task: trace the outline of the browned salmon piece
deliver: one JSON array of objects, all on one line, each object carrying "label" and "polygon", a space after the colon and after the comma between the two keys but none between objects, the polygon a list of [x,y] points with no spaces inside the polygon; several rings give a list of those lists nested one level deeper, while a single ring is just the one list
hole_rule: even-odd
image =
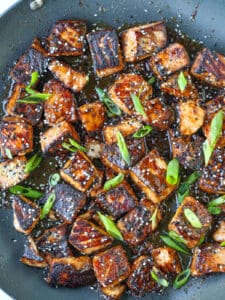
[{"label": "browned salmon piece", "polygon": [[213,237],[214,241],[221,243],[225,241],[225,221],[222,220],[219,224],[218,228],[216,230],[213,234]]},{"label": "browned salmon piece", "polygon": [[51,127],[44,132],[40,134],[40,141],[42,152],[46,154],[47,153],[52,154],[50,155],[58,154],[58,155],[67,153],[69,151],[62,147],[62,143],[64,142],[68,142],[69,137],[70,138],[75,140],[78,141],[80,140],[79,136],[74,127],[69,123],[65,121],[55,124],[55,126]]},{"label": "browned salmon piece", "polygon": [[69,238],[69,243],[75,248],[83,254],[85,254],[89,255],[99,251],[111,245],[113,240],[110,235],[103,230],[103,229],[91,222],[82,218],[77,218],[72,227]]},{"label": "browned salmon piece", "polygon": [[44,109],[45,123],[51,126],[62,121],[73,122],[77,121],[76,113],[76,109],[75,100],[73,95],[71,91],[65,88],[62,83],[54,79],[52,79],[45,83],[43,88],[43,92],[51,95],[44,103]]},{"label": "browned salmon piece", "polygon": [[[168,229],[175,232],[185,240],[185,243],[188,248],[194,248],[203,237],[204,237],[212,223],[212,216],[208,212],[207,208],[197,200],[194,198],[189,196],[184,199],[183,203],[179,206],[175,214],[169,224]],[[187,219],[184,214],[184,209],[186,208],[190,209],[198,218],[202,225],[202,228],[194,228]]]},{"label": "browned salmon piece", "polygon": [[97,196],[96,201],[99,205],[102,210],[107,212],[110,215],[117,219],[127,212],[131,210],[133,208],[138,204],[138,201],[136,196],[133,190],[129,184],[124,180],[120,183],[120,184],[115,187],[112,188],[107,191],[104,191]]},{"label": "browned salmon piece", "polygon": [[197,55],[193,64],[191,68],[191,74],[197,78],[204,81],[209,84],[220,88],[225,87],[225,57],[222,55],[214,51],[212,51],[206,48],[202,49]]},{"label": "browned salmon piece", "polygon": [[13,223],[16,230],[25,234],[30,234],[38,222],[39,221],[40,213],[40,209],[35,202],[32,201],[22,196],[18,197],[16,195],[13,199],[12,203],[13,213]]},{"label": "browned salmon piece", "polygon": [[[129,167],[125,161],[123,160],[117,143],[114,143],[110,145],[109,145],[105,143],[103,145],[102,156],[102,160],[103,164],[110,168],[111,168],[117,173],[121,172],[123,173],[127,173],[129,168]],[[144,139],[137,139],[130,137],[129,137],[125,139],[126,143],[130,156],[131,163],[130,165],[132,166],[136,164],[145,154],[146,148],[145,144]]]},{"label": "browned salmon piece", "polygon": [[181,272],[182,270],[180,260],[178,255],[176,251],[169,247],[164,246],[166,247],[161,247],[153,249],[152,254],[153,259],[155,263],[163,272],[168,273],[173,273],[177,274]]},{"label": "browned salmon piece", "polygon": [[26,241],[25,241],[23,254],[20,260],[23,263],[27,265],[32,267],[43,268],[47,267],[47,263],[39,253],[37,249],[36,245],[32,237],[30,236],[29,235]]},{"label": "browned salmon piece", "polygon": [[202,145],[204,141],[204,138],[198,135],[186,136],[181,136],[176,134],[173,130],[169,130],[169,137],[171,149],[172,150],[173,158],[177,158],[177,159],[182,166],[186,169],[199,170],[203,165],[203,158]]},{"label": "browned salmon piece", "polygon": [[46,40],[47,44],[48,54],[50,56],[78,56],[84,54],[85,50],[85,40],[86,26],[86,22],[82,20],[60,20],[55,23],[50,35]]},{"label": "browned salmon piece", "polygon": [[104,123],[105,119],[105,111],[104,106],[101,102],[97,101],[96,102],[85,104],[79,107],[78,112],[79,117],[83,126],[86,131],[91,132],[96,131],[101,129]]},{"label": "browned salmon piece", "polygon": [[0,188],[4,190],[9,188],[13,186],[26,179],[29,175],[29,174],[24,172],[26,166],[27,160],[25,156],[18,156],[20,157],[15,157],[11,160],[7,160],[3,162],[0,162]]},{"label": "browned salmon piece", "polygon": [[141,75],[133,74],[121,74],[118,78],[110,87],[108,91],[108,93],[112,101],[124,112],[129,115],[134,115],[135,111],[133,102],[130,94],[134,94],[138,96],[142,104],[152,96],[152,86],[145,81]]},{"label": "browned salmon piece", "polygon": [[65,87],[70,89],[74,92],[76,93],[81,91],[87,83],[89,79],[88,80],[88,76],[83,73],[84,72],[77,71],[74,69],[69,65],[61,61],[55,60],[51,60],[51,61],[48,65],[48,69],[50,70],[54,77],[63,83]]},{"label": "browned salmon piece", "polygon": [[95,72],[99,78],[108,76],[123,70],[124,65],[120,49],[119,41],[115,30],[100,30],[102,31],[97,31],[87,34],[87,38],[89,45],[93,63]]},{"label": "browned salmon piece", "polygon": [[101,287],[101,291],[106,298],[104,299],[111,300],[119,300],[122,296],[124,293],[126,289],[126,285],[124,284],[120,284],[112,287],[110,286],[105,287]]},{"label": "browned salmon piece", "polygon": [[203,169],[202,174],[199,181],[199,188],[204,191],[208,193],[212,193],[225,194],[225,148],[220,148],[222,149],[217,148],[214,152],[212,156],[209,161],[208,165]]},{"label": "browned salmon piece", "polygon": [[106,287],[111,286],[115,286],[122,282],[123,281],[129,276],[130,272],[130,267],[125,250],[123,248],[120,244],[111,248],[103,252],[101,252],[97,254],[93,257],[93,266],[95,274],[95,275],[101,286]]},{"label": "browned salmon piece", "polygon": [[192,99],[194,100],[199,98],[197,89],[192,81],[192,79],[189,73],[190,72],[184,71],[183,72],[185,79],[186,77],[187,83],[184,90],[182,91],[179,86],[178,81],[178,80],[180,73],[176,73],[170,76],[167,80],[168,81],[163,82],[160,87],[161,91],[162,91],[167,94],[171,95],[179,99],[180,98]]},{"label": "browned salmon piece", "polygon": [[209,244],[204,244],[198,247],[196,247],[194,253],[191,265],[191,275],[194,276],[200,276],[212,273],[223,272],[225,272],[225,247],[223,247],[218,244],[213,244],[207,243]]},{"label": "browned salmon piece", "polygon": [[85,136],[85,147],[87,150],[87,154],[90,159],[98,158],[102,158],[101,157],[103,147],[102,142],[94,138],[87,136]]},{"label": "browned salmon piece", "polygon": [[166,175],[167,165],[164,159],[160,155],[157,150],[152,150],[134,166],[130,170],[130,175],[135,184],[146,194],[147,198],[151,200],[152,202],[157,204],[161,202],[167,198],[175,189],[177,185],[171,185],[166,182]]},{"label": "browned salmon piece", "polygon": [[[133,246],[142,243],[147,236],[157,228],[158,224],[162,218],[160,210],[157,206],[153,204],[147,199],[143,199],[140,204],[131,210],[121,218],[117,221],[117,226],[122,234],[125,241],[129,244]],[[154,224],[151,220],[152,216],[156,210],[157,208],[156,218]]]},{"label": "browned salmon piece", "polygon": [[28,50],[21,56],[16,64],[13,68],[10,73],[10,76],[17,82],[25,85],[29,84],[31,78],[31,74],[36,71],[37,71],[40,75],[46,71],[48,62],[47,53],[47,51],[42,47],[40,42],[39,40],[35,38],[32,43],[32,44]]},{"label": "browned salmon piece", "polygon": [[93,183],[94,181],[97,170],[91,161],[83,152],[79,151],[77,151],[77,152],[73,154],[60,171],[62,178],[76,189],[77,189],[82,192],[86,192]]},{"label": "browned salmon piece", "polygon": [[181,102],[178,104],[178,108],[180,121],[179,127],[181,135],[191,135],[198,131],[202,126],[204,122],[205,112],[205,110],[200,107],[195,101],[189,100],[186,102]]},{"label": "browned salmon piece", "polygon": [[153,250],[153,246],[151,242],[146,239],[141,243],[139,244],[132,246],[134,245],[129,245],[130,248],[135,257],[137,257],[143,255],[149,255]]},{"label": "browned salmon piece", "polygon": [[69,249],[68,238],[68,226],[69,225],[62,223],[44,231],[44,233],[35,240],[35,244],[37,245],[37,248],[41,255],[49,262],[50,259],[56,257],[58,258],[63,257],[72,256],[72,252],[70,248]]},{"label": "browned salmon piece", "polygon": [[144,59],[150,56],[155,52],[165,47],[167,41],[167,37],[166,28],[164,22],[161,21],[130,28],[122,32],[121,36],[122,40],[123,52],[126,62],[133,62]]},{"label": "browned salmon piece", "polygon": [[19,117],[13,116],[5,116],[0,124],[0,142],[1,154],[4,158],[8,158],[7,151],[11,152],[12,156],[23,155],[32,152],[33,148],[33,130],[32,125],[28,123],[25,119]]},{"label": "browned salmon piece", "polygon": [[47,277],[45,279],[50,286],[56,287],[60,286],[72,288],[76,288],[76,287],[89,285],[95,282],[95,278],[92,265],[91,258],[84,256],[78,257],[72,257],[52,258],[49,265]]},{"label": "browned salmon piece", "polygon": [[96,197],[101,191],[102,193],[102,188],[104,175],[104,171],[96,170],[96,172],[94,180],[91,186],[87,192],[88,196],[91,197]]},{"label": "browned salmon piece", "polygon": [[188,66],[190,62],[190,60],[187,52],[183,45],[182,45],[178,43],[172,43],[166,48],[157,53],[157,54],[150,59],[150,65],[155,74],[161,79]]}]

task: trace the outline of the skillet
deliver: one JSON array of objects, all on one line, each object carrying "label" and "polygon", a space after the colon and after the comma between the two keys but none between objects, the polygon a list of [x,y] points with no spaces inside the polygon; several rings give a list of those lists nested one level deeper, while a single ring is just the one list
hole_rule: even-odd
[{"label": "skillet", "polygon": [[[46,0],[43,8],[34,12],[30,11],[28,1],[24,0],[20,2],[0,18],[0,89],[1,101],[8,95],[8,82],[7,78],[9,70],[15,59],[19,57],[29,45],[34,36],[43,36],[47,35],[54,22],[59,19],[73,18],[86,19],[89,23],[104,22],[109,24],[116,28],[121,25],[125,24],[143,23],[157,20],[166,19],[169,26],[173,28],[179,23],[181,30],[193,38],[202,41],[204,45],[221,52],[225,52],[225,30],[223,26],[225,17],[224,0],[206,0],[202,1],[188,0],[159,1],[139,0],[101,1],[89,0]],[[98,294],[88,288],[70,289],[51,289],[42,279],[42,271],[27,267],[19,262],[23,247],[24,238],[14,230],[12,223],[12,212],[8,209],[0,208],[0,287],[17,300],[53,300],[87,299],[98,300]],[[141,299],[170,300],[182,299],[187,300],[195,299],[202,300],[211,300],[214,296],[217,300],[224,299],[225,289],[225,274],[211,276],[205,279],[193,279],[183,288],[177,291],[170,289],[163,295],[149,295]],[[1,199],[0,203],[4,201],[4,193],[0,194]],[[127,295],[123,299],[135,299]]]}]

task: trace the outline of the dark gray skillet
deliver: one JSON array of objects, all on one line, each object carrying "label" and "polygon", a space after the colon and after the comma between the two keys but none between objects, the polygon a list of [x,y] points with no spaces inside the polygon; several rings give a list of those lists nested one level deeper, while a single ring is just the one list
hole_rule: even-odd
[{"label": "dark gray skillet", "polygon": [[[34,12],[29,10],[29,0],[23,0],[0,18],[0,89],[1,101],[7,96],[4,87],[7,83],[8,72],[14,61],[29,45],[34,36],[42,36],[46,35],[54,22],[59,19],[68,18],[80,18],[85,19],[92,23],[104,21],[116,27],[125,23],[142,23],[167,18],[167,23],[174,28],[178,22],[181,29],[191,37],[202,41],[207,46],[225,53],[225,0],[206,0],[202,1],[188,0],[159,1],[137,0],[101,1],[89,0],[46,0],[43,8]],[[23,237],[14,230],[12,224],[12,216],[10,211],[2,208],[0,212],[0,287],[17,300],[82,300],[87,299],[98,300],[98,294],[88,288],[70,289],[61,288],[57,289],[51,288],[43,281],[41,271],[27,267],[19,262],[23,247]],[[193,299],[200,300],[224,300],[225,290],[225,274],[220,274],[204,279],[191,280],[185,287],[177,291],[170,289],[163,295],[149,295],[142,299],[189,300]],[[123,299],[135,299],[126,295]]]}]

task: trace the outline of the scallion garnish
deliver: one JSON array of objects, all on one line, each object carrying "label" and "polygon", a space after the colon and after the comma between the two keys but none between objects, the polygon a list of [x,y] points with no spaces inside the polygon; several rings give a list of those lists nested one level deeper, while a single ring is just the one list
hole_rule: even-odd
[{"label": "scallion garnish", "polygon": [[110,217],[104,215],[100,212],[97,212],[99,217],[105,228],[108,233],[113,237],[117,239],[122,241],[123,239],[123,237],[121,233],[114,222],[113,221]]},{"label": "scallion garnish", "polygon": [[188,267],[187,269],[182,271],[182,272],[178,274],[173,283],[173,287],[174,289],[178,289],[180,288],[188,282],[186,281],[188,281],[191,274],[191,271]]},{"label": "scallion garnish", "polygon": [[208,212],[213,215],[217,215],[221,214],[222,211],[220,207],[215,207],[211,206],[209,207],[208,208]]},{"label": "scallion garnish", "polygon": [[179,242],[177,243],[181,243],[185,244],[186,242],[179,234],[174,231],[169,231],[168,233],[169,237],[175,241]]},{"label": "scallion garnish", "polygon": [[143,126],[137,131],[133,134],[133,137],[136,138],[142,138],[149,134],[153,129],[150,125],[145,125]]},{"label": "scallion garnish", "polygon": [[61,178],[59,174],[57,173],[55,173],[51,175],[49,179],[49,182],[50,186],[54,186],[58,184]]},{"label": "scallion garnish", "polygon": [[128,164],[126,165],[130,165],[131,161],[130,163],[130,155],[124,138],[120,131],[117,131],[116,135],[117,139],[117,142],[119,149],[121,155],[123,160]]},{"label": "scallion garnish", "polygon": [[160,235],[160,237],[164,242],[167,245],[173,249],[185,254],[190,255],[190,253],[186,247],[182,245],[182,246],[178,244],[172,239],[168,236],[164,235]]},{"label": "scallion garnish", "polygon": [[187,80],[183,72],[181,71],[178,77],[178,78],[177,82],[179,87],[182,93],[185,89],[187,84]]},{"label": "scallion garnish", "polygon": [[83,152],[86,152],[86,148],[74,140],[70,138],[69,139],[69,143],[64,142],[62,143],[62,147],[70,151],[71,152],[77,152],[79,150]]},{"label": "scallion garnish", "polygon": [[154,268],[151,270],[151,276],[153,280],[154,280],[160,285],[164,287],[168,287],[169,286],[169,282],[164,278],[160,278],[157,274],[156,272],[156,268],[152,267]]},{"label": "scallion garnish", "polygon": [[225,247],[225,241],[224,241],[220,243],[221,248],[222,247]]},{"label": "scallion garnish", "polygon": [[10,149],[9,148],[5,148],[5,153],[8,159],[11,159],[9,160],[13,159],[13,156]]},{"label": "scallion garnish", "polygon": [[124,178],[124,174],[120,173],[118,175],[112,178],[105,182],[103,189],[107,191],[108,190],[114,187],[115,187],[122,182]]},{"label": "scallion garnish", "polygon": [[157,217],[158,209],[157,207],[154,211],[154,212],[151,217],[150,220],[152,224],[152,229],[154,230],[156,228],[157,224]]},{"label": "scallion garnish", "polygon": [[167,166],[166,175],[166,179],[167,183],[169,183],[171,185],[176,185],[178,183],[179,179],[179,163],[177,159],[174,159],[170,161]]},{"label": "scallion garnish", "polygon": [[221,213],[222,211],[220,207],[217,207],[223,204],[225,204],[225,195],[224,195],[222,196],[221,196],[215,199],[210,201],[207,206],[208,208],[208,212],[214,215],[222,214]]},{"label": "scallion garnish", "polygon": [[35,154],[30,158],[26,164],[24,172],[26,173],[30,173],[39,166],[39,165],[42,160],[42,156],[38,153]]},{"label": "scallion garnish", "polygon": [[185,207],[183,210],[184,214],[184,215],[188,221],[191,225],[191,226],[195,228],[200,229],[202,228],[202,224],[200,220],[196,214],[190,209]]},{"label": "scallion garnish", "polygon": [[20,195],[33,199],[38,199],[42,197],[43,195],[44,194],[36,190],[26,187],[20,185],[16,185],[14,186],[10,188],[9,187],[9,192],[16,195]]},{"label": "scallion garnish", "polygon": [[136,112],[144,116],[144,117],[148,117],[147,116],[141,103],[141,102],[140,98],[136,95],[131,93],[131,96],[134,106]]},{"label": "scallion garnish", "polygon": [[147,82],[149,83],[147,84],[153,85],[155,81],[155,77],[153,75]]},{"label": "scallion garnish", "polygon": [[33,87],[38,82],[39,78],[39,73],[36,71],[34,71],[33,73],[32,71],[30,83],[27,85],[26,89],[29,88]]},{"label": "scallion garnish", "polygon": [[50,194],[50,195],[46,201],[41,211],[40,219],[42,220],[43,219],[48,215],[56,199],[56,197],[55,193],[54,193]]},{"label": "scallion garnish", "polygon": [[121,111],[119,107],[113,102],[101,88],[97,87],[95,89],[98,95],[100,101],[103,102],[107,109],[107,112],[109,117],[114,116],[119,116],[121,115]]},{"label": "scallion garnish", "polygon": [[200,238],[200,239],[197,244],[197,246],[199,246],[204,242],[205,238],[205,236],[203,234]]},{"label": "scallion garnish", "polygon": [[177,193],[179,203],[181,204],[183,202],[184,198],[188,196],[190,193],[190,185],[194,183],[200,176],[200,172],[196,171],[195,171],[182,183],[181,183]]}]

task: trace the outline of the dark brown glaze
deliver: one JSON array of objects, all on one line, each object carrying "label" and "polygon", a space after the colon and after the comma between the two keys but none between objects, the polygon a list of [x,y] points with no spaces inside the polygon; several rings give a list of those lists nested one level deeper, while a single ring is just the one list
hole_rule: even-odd
[{"label": "dark brown glaze", "polygon": [[168,273],[173,273],[178,274],[182,271],[180,259],[176,251],[169,247],[165,246],[163,247],[156,248],[152,250],[152,256],[155,263],[163,272]]},{"label": "dark brown glaze", "polygon": [[104,171],[96,170],[96,172],[95,177],[91,186],[87,192],[87,194],[89,197],[93,197],[93,198],[97,196],[98,194],[102,192],[103,183],[104,179]]}]

